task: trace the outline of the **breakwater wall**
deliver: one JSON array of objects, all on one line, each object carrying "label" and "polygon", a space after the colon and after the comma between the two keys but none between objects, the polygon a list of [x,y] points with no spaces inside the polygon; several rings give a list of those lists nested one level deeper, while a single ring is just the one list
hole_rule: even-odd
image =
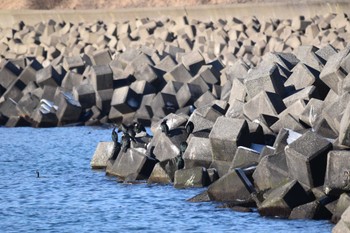
[{"label": "breakwater wall", "polygon": [[[195,108],[199,108],[215,100],[225,100],[231,104],[236,99],[245,103],[261,90],[272,91],[279,85],[277,93],[283,101],[289,101],[290,95],[306,85],[295,86],[293,82],[287,80],[293,72],[292,68],[301,69],[309,69],[313,76],[318,77],[330,55],[347,47],[349,20],[346,14],[328,14],[309,17],[299,16],[288,19],[248,17],[212,20],[197,20],[185,15],[178,17],[163,16],[156,18],[135,18],[131,20],[115,22],[97,20],[99,21],[73,23],[68,20],[48,20],[30,24],[25,21],[19,21],[11,26],[3,27],[1,31],[0,98],[0,124],[8,126],[21,126],[48,127],[72,124],[92,125],[110,123],[129,123],[136,120],[148,125],[161,119],[170,113],[181,112],[188,114]],[[290,70],[279,79],[279,84],[268,89],[262,84],[254,84],[248,80],[268,73],[266,64],[287,58],[294,57],[290,65],[283,65]],[[328,92],[326,88],[319,91],[322,100]],[[262,86],[258,90],[254,85]]]}]

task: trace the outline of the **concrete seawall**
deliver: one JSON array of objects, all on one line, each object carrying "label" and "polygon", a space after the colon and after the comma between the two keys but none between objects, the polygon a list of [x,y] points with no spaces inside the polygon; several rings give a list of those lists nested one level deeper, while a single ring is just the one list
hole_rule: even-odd
[{"label": "concrete seawall", "polygon": [[41,21],[47,21],[48,19],[63,20],[74,22],[90,22],[100,20],[107,22],[130,20],[137,18],[146,18],[144,17],[154,18],[162,16],[177,17],[185,15],[190,19],[195,19],[207,21],[215,21],[219,19],[228,19],[233,17],[256,16],[261,19],[274,18],[284,19],[288,18],[292,18],[298,15],[302,15],[306,17],[312,17],[316,15],[331,13],[343,13],[350,12],[350,5],[348,1],[341,1],[323,2],[325,1],[306,3],[291,3],[276,3],[254,4],[244,4],[220,6],[216,5],[207,5],[192,7],[149,8],[140,8],[113,10],[26,10],[0,10],[0,27],[12,25],[14,23],[22,20],[28,24],[34,24]]}]

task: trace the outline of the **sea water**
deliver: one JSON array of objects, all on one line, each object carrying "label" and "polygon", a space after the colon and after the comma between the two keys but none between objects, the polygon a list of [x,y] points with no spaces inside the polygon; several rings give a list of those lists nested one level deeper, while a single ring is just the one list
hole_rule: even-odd
[{"label": "sea water", "polygon": [[[192,203],[185,201],[205,189],[190,189],[178,190],[169,185],[125,184],[117,182],[115,178],[106,176],[104,172],[90,169],[90,162],[99,141],[111,141],[111,129],[96,127],[66,127],[41,129],[29,128],[5,128],[1,127],[0,135],[0,232],[131,232],[275,232],[313,232],[317,233],[330,232],[333,226],[329,221],[295,220],[285,220],[260,217],[256,211],[248,213],[236,212],[229,209],[217,208],[218,203],[209,202],[199,203]],[[37,178],[36,171],[41,175]]]}]

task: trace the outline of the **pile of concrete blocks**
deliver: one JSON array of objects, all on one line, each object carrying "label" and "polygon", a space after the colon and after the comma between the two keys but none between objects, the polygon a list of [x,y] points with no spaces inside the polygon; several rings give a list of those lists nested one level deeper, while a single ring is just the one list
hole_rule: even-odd
[{"label": "pile of concrete blocks", "polygon": [[[349,51],[346,47],[349,36],[348,30],[350,26],[348,16],[343,14],[329,14],[311,18],[297,17],[290,19],[259,19],[255,17],[235,18],[231,20],[203,21],[181,17],[177,18],[161,17],[153,19],[143,18],[121,22],[97,22],[73,24],[67,21],[57,21],[51,20],[31,25],[21,22],[0,30],[0,124],[10,127],[20,126],[48,127],[72,124],[95,125],[113,123],[130,123],[136,120],[150,126],[171,113],[191,114],[194,108],[199,108],[218,100],[227,101],[229,109],[226,115],[261,122],[263,133],[277,134],[284,126],[299,132],[312,124],[319,130],[332,137],[347,126],[340,127],[340,120],[331,115],[337,104],[328,107],[327,114],[317,122],[309,122],[306,111],[303,115],[301,109],[312,110],[316,115],[321,108],[319,100],[332,100],[333,95],[326,96],[330,88],[338,97],[348,90],[346,78],[349,69],[347,65]],[[53,107],[42,106],[43,100]],[[339,102],[348,98],[344,95]],[[341,141],[348,140],[342,135]]]},{"label": "pile of concrete blocks", "polygon": [[[349,193],[350,189],[350,145],[349,141],[350,109],[347,104],[350,96],[347,86],[349,75],[346,67],[350,64],[348,47],[338,51],[331,44],[319,49],[311,46],[307,47],[309,53],[268,53],[263,56],[260,64],[247,70],[248,65],[242,60],[237,60],[230,69],[222,68],[221,73],[234,78],[228,78],[222,88],[216,89],[216,84],[212,84],[212,90],[206,92],[194,102],[194,109],[188,112],[181,111],[168,114],[153,124],[151,128],[153,136],[147,146],[146,156],[154,161],[154,167],[147,179],[148,183],[170,184],[177,188],[207,187],[202,196],[206,200],[227,203],[231,206],[238,206],[248,208],[256,208],[262,216],[279,217],[293,219],[329,219],[336,223],[340,220],[339,227],[346,227],[346,217],[341,217],[350,203]],[[167,81],[162,91],[177,98],[175,93],[183,87],[176,81]],[[133,157],[125,153],[126,158]],[[184,163],[179,167],[179,161]],[[125,165],[130,162],[120,162]],[[188,146],[183,148],[184,142]],[[204,81],[207,86],[209,82]]]},{"label": "pile of concrete blocks", "polygon": [[177,19],[166,17],[155,19],[146,18],[123,22],[102,22],[74,24],[52,20],[29,26],[22,22],[0,31],[0,124],[10,127],[19,126],[49,127],[73,124],[92,125],[116,123],[128,124],[137,121],[152,127],[153,137],[146,148],[133,145],[111,162],[103,152],[96,156],[96,168],[106,167],[107,173],[124,180],[147,180],[151,183],[172,183],[176,188],[199,187],[208,187],[207,193],[209,200],[233,203],[240,206],[257,207],[261,215],[289,218],[338,219],[344,209],[335,207],[344,205],[342,195],[350,191],[349,134],[350,124],[350,50],[348,46],[350,23],[348,16],[343,14],[330,14],[311,18],[298,17],[284,20],[279,19],[261,20],[255,17],[207,22],[182,17]]}]

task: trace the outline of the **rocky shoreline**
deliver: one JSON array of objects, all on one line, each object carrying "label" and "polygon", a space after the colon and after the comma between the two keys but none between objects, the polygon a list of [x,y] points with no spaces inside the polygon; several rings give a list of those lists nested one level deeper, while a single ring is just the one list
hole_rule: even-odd
[{"label": "rocky shoreline", "polygon": [[[209,21],[191,20],[184,16],[176,19],[165,17],[154,19],[142,18],[131,21],[112,23],[100,21],[76,24],[51,20],[28,26],[23,22],[1,30],[0,95],[0,124],[9,127],[23,126],[50,127],[74,124],[87,125],[116,124],[130,125],[136,121],[152,127],[153,137],[137,133],[126,150],[122,150],[111,160],[114,142],[100,143],[92,160],[92,168],[105,168],[107,173],[129,182],[146,179],[151,183],[174,184],[175,188],[208,187],[207,191],[194,200],[225,202],[228,206],[256,207],[261,215],[288,218],[332,219],[336,223],[335,232],[349,232],[346,208],[349,204],[350,141],[349,136],[350,118],[349,95],[350,50],[348,46],[350,23],[346,14],[330,14],[309,18],[259,20],[255,17],[228,20]],[[182,157],[185,167],[179,168],[178,161]],[[185,150],[180,149],[185,141],[188,145]]]}]

